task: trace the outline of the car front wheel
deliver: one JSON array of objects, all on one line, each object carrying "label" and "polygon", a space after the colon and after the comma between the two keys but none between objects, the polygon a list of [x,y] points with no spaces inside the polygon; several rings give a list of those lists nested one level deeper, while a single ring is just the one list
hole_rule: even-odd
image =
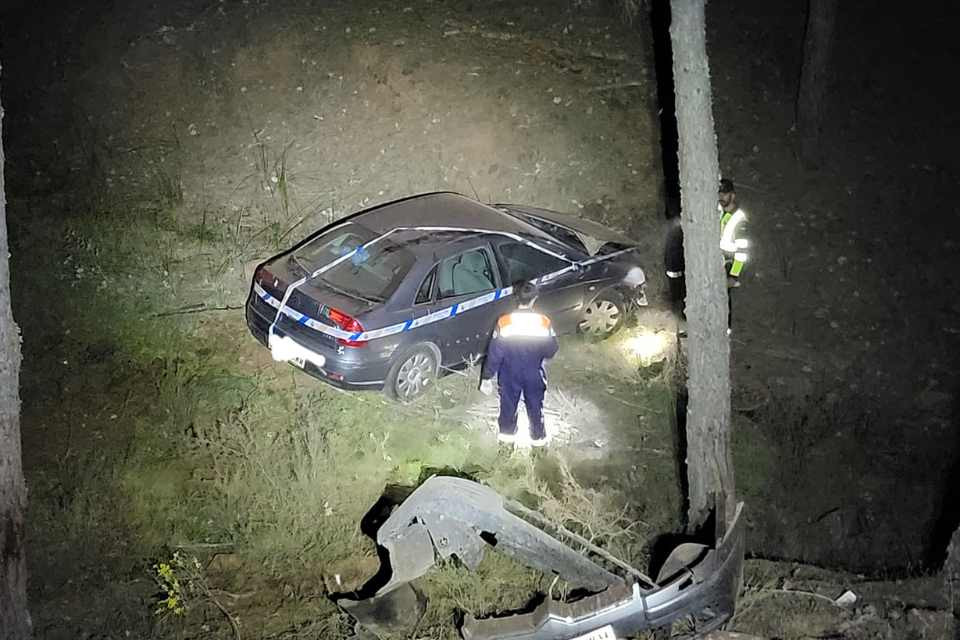
[{"label": "car front wheel", "polygon": [[394,363],[388,373],[386,384],[386,390],[389,396],[403,403],[411,402],[427,391],[437,380],[439,365],[439,359],[433,348],[425,343],[414,347],[403,353]]},{"label": "car front wheel", "polygon": [[612,335],[624,325],[626,313],[626,304],[622,296],[614,292],[603,292],[584,307],[578,327],[578,333],[596,338],[605,338]]}]

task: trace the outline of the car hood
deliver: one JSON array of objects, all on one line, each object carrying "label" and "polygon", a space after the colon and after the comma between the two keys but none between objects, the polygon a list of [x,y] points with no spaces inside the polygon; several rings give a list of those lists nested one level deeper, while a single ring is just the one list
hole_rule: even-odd
[{"label": "car hood", "polygon": [[609,243],[616,243],[622,245],[626,248],[637,246],[637,242],[623,234],[594,221],[541,208],[519,205],[499,204],[495,207],[504,209],[513,214],[528,215],[543,219],[568,228],[575,232],[584,244],[591,255],[596,255],[600,248]]}]

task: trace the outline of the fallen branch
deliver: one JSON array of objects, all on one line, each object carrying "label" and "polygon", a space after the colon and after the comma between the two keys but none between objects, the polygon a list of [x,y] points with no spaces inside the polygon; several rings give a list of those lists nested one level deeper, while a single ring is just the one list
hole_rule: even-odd
[{"label": "fallen branch", "polygon": [[767,588],[761,589],[754,592],[757,598],[761,598],[767,596],[784,594],[791,595],[796,595],[814,598],[826,602],[835,607],[843,609],[843,605],[839,604],[832,598],[815,592],[809,591],[780,588],[776,589]]},{"label": "fallen branch", "polygon": [[617,83],[593,87],[587,91],[591,93],[596,92],[602,92],[617,89],[639,87],[647,87],[649,83],[641,81],[629,81],[627,82]]},{"label": "fallen branch", "polygon": [[225,590],[219,589],[211,589],[211,593],[219,595],[223,595],[235,600],[244,599],[254,596],[257,592],[253,590],[241,593],[233,593]]},{"label": "fallen branch", "polygon": [[234,543],[200,543],[186,542],[174,546],[175,549],[192,550],[216,550],[225,552],[233,550],[235,546]]},{"label": "fallen branch", "polygon": [[172,310],[156,313],[152,317],[166,317],[178,315],[183,315],[216,311],[228,311],[239,310],[243,308],[242,306],[227,305],[216,307],[208,307],[205,302],[189,305]]},{"label": "fallen branch", "polygon": [[512,500],[506,500],[505,504],[508,510],[534,521],[539,525],[552,528],[559,532],[562,536],[566,537],[618,567],[645,583],[648,588],[656,588],[656,584],[652,579],[637,569],[581,536],[571,531],[559,523],[550,521],[543,514],[529,509],[520,503]]}]

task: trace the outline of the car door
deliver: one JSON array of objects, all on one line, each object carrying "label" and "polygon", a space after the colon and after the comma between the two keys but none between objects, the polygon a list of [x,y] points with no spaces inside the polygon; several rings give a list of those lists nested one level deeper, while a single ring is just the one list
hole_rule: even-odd
[{"label": "car door", "polygon": [[[583,305],[586,286],[583,280],[584,272],[580,269],[572,269],[543,283],[540,288],[535,308],[550,317],[558,332],[569,332],[575,330]],[[529,281],[570,268],[570,263],[535,248],[526,243],[508,238],[494,241],[502,278],[506,282],[512,284],[523,281]]]},{"label": "car door", "polygon": [[490,334],[502,307],[497,293],[502,284],[491,248],[485,243],[454,254],[438,262],[435,268],[434,292],[431,313],[443,314],[448,309],[447,318],[437,322],[436,339],[445,365],[452,366],[484,354]]}]

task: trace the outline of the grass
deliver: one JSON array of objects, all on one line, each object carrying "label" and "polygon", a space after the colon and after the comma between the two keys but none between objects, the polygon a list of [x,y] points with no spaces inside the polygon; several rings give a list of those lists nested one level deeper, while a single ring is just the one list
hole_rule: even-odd
[{"label": "grass", "polygon": [[[274,631],[341,627],[324,596],[341,581],[358,587],[376,568],[373,543],[359,531],[359,521],[389,483],[414,486],[433,473],[457,473],[477,479],[545,511],[550,518],[636,562],[645,562],[642,535],[654,529],[633,523],[648,508],[642,499],[627,500],[627,486],[616,484],[606,491],[596,470],[558,461],[540,464],[524,456],[497,456],[492,423],[464,412],[478,400],[475,367],[445,377],[422,402],[400,407],[377,394],[347,394],[312,381],[290,367],[273,364],[248,335],[240,311],[169,315],[170,311],[201,302],[240,306],[248,284],[232,267],[251,254],[271,249],[270,227],[290,215],[283,205],[260,210],[264,225],[253,229],[206,208],[195,216],[171,195],[134,226],[116,211],[99,210],[65,219],[10,221],[20,250],[14,261],[16,309],[25,318],[24,423],[32,497],[30,517],[40,582],[69,565],[71,579],[93,593],[118,576],[135,576],[129,601],[142,600],[153,563],[175,549],[229,548],[233,569],[212,568],[213,555],[200,559],[205,571],[195,581],[208,596],[238,581],[258,593],[270,591],[275,583],[316,582],[314,593],[297,588],[282,617],[268,621]],[[428,637],[454,637],[454,617],[522,606],[545,588],[544,577],[493,553],[475,574],[450,564],[439,569],[424,584],[432,603],[423,624]],[[219,625],[228,634],[260,624],[256,609],[216,597],[230,613],[187,618],[149,632],[175,636],[185,632],[183,624]],[[641,392],[643,404],[660,394],[660,380],[645,380],[635,389],[617,382],[618,393]],[[562,411],[586,421],[594,401],[564,396]],[[284,152],[278,156],[276,198],[283,203],[288,177]],[[610,359],[609,345],[584,345],[594,358]],[[131,625],[151,626],[150,615],[131,615]],[[583,384],[566,373],[557,376],[559,386]],[[671,518],[655,516],[653,528]]]},{"label": "grass", "polygon": [[455,626],[466,613],[480,619],[498,612],[523,609],[530,605],[534,595],[548,592],[552,579],[538,571],[527,567],[500,553],[489,551],[474,572],[454,562],[448,562],[428,574],[420,581],[420,585],[428,595],[428,605],[417,631],[430,638],[460,638]]}]

